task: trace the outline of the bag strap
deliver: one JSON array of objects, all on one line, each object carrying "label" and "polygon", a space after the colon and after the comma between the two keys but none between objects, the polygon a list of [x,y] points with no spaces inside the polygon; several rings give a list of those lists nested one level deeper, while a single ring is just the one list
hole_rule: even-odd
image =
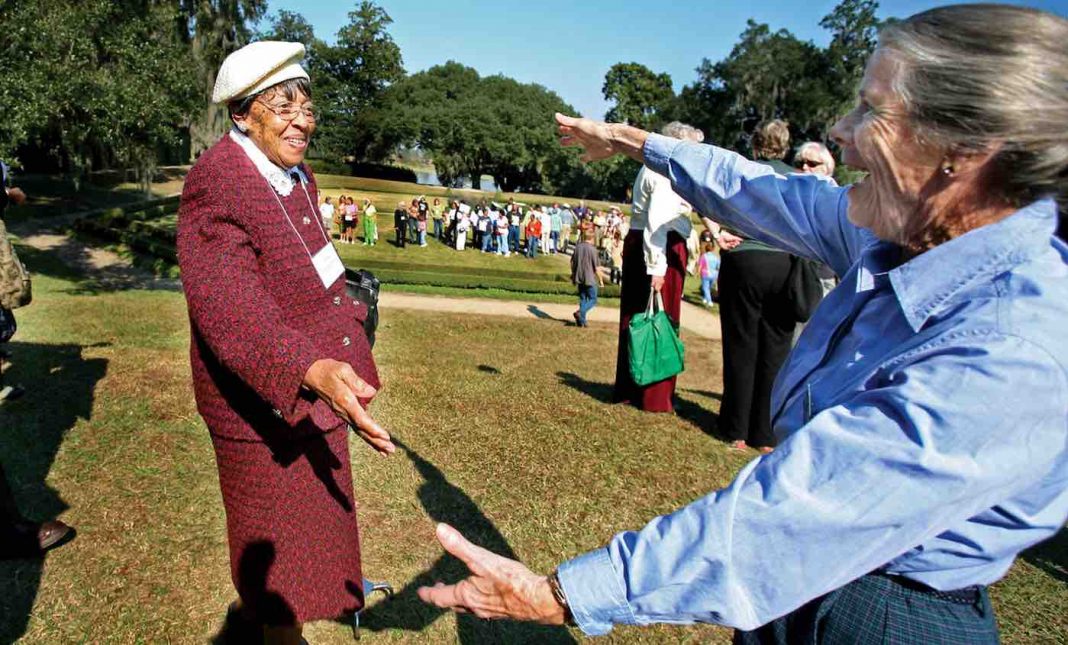
[{"label": "bag strap", "polygon": [[663,311],[664,307],[662,297],[662,293],[659,291],[655,291],[656,301],[657,307],[659,311]]},{"label": "bag strap", "polygon": [[655,301],[654,296],[656,291],[650,288],[650,293],[646,309],[645,310],[646,315],[651,317],[655,312]]}]

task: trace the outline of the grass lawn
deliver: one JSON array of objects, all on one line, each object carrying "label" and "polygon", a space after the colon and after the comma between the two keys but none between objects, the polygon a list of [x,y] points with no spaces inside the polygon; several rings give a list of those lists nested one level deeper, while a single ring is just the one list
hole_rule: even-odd
[{"label": "grass lawn", "polygon": [[[688,345],[688,371],[681,377],[679,416],[654,416],[608,404],[616,338],[611,324],[579,330],[551,321],[385,311],[376,354],[386,386],[371,411],[404,446],[392,459],[380,459],[358,440],[351,442],[367,576],[395,583],[400,595],[393,602],[372,606],[365,618],[370,640],[388,642],[572,642],[578,633],[445,615],[416,601],[414,587],[435,580],[455,581],[463,573],[457,561],[443,557],[432,536],[435,521],[451,521],[478,543],[546,572],[564,558],[601,545],[617,530],[634,527],[727,482],[751,455],[732,453],[713,433],[721,388],[718,344],[694,339]],[[0,452],[23,511],[36,518],[61,517],[78,528],[77,538],[41,562],[0,562],[0,642],[204,642],[217,632],[232,596],[222,510],[210,440],[194,406],[189,378],[185,308],[180,293],[101,290],[43,253],[23,253],[35,275],[35,303],[21,311],[8,378],[29,387],[25,398],[0,408]],[[1024,556],[993,592],[1005,643],[1059,642],[1068,631],[1068,541],[1064,534]],[[710,626],[680,627],[619,628],[605,642],[729,642],[728,630]],[[311,643],[347,643],[351,637],[343,625],[319,623],[306,630]]]}]

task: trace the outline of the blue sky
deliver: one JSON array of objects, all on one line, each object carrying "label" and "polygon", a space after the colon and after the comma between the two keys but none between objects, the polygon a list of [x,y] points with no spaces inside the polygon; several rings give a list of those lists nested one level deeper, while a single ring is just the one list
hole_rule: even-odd
[{"label": "blue sky", "polygon": [[[837,5],[837,0],[762,0],[754,1],[695,0],[674,3],[652,0],[524,0],[451,0],[445,3],[421,0],[378,0],[394,20],[389,31],[402,50],[405,69],[411,74],[451,59],[476,69],[481,75],[503,74],[523,82],[536,82],[552,90],[586,116],[601,118],[608,107],[600,92],[605,73],[615,62],[640,62],[655,71],[670,73],[677,91],[696,79],[695,69],[704,57],[716,61],[727,55],[750,17],[775,29],[784,27],[799,37],[824,46],[830,38],[817,23]],[[320,0],[313,3],[297,0],[269,0],[270,11],[285,9],[300,13],[311,22],[318,37],[331,43],[338,28],[347,22],[347,13],[357,5],[357,0]],[[931,0],[888,0],[880,3],[880,16],[903,16],[948,3]],[[1068,0],[1032,0],[1018,3],[1068,16]]]}]

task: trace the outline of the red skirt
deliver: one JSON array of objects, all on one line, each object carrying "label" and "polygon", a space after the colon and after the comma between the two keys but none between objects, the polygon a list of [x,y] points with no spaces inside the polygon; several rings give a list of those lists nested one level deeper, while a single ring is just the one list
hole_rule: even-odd
[{"label": "red skirt", "polygon": [[347,430],[343,428],[331,432],[272,444],[230,440],[212,435],[226,515],[232,578],[242,602],[261,622],[271,625],[288,625],[323,619],[332,619],[351,614],[363,606],[359,537],[354,502]]},{"label": "red skirt", "polygon": [[[629,371],[629,325],[632,316],[646,310],[651,289],[651,277],[646,274],[642,230],[631,230],[624,240],[620,312],[620,326],[616,376],[613,398],[615,402],[628,402],[642,410],[653,412],[673,412],[673,400],[676,384],[676,377],[641,387],[634,383]],[[677,324],[680,319],[682,298],[687,258],[686,240],[677,233],[669,232],[666,248],[667,266],[664,285],[661,292],[664,309]]]}]

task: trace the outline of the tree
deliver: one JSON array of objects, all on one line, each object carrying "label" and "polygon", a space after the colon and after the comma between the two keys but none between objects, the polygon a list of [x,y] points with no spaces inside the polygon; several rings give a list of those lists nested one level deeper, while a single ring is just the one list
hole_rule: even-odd
[{"label": "tree", "polygon": [[17,0],[8,4],[0,17],[0,32],[5,33],[5,63],[0,82],[9,111],[6,122],[15,125],[0,138],[4,155],[18,148],[31,162],[44,166],[51,164],[72,175],[78,183],[90,169],[117,165],[135,169],[143,185],[147,187],[161,149],[177,145],[187,115],[199,104],[196,75],[188,64],[188,51],[177,29],[177,5],[143,0],[110,1],[104,0],[33,2]]},{"label": "tree", "polygon": [[874,0],[843,0],[828,15],[821,19],[820,26],[832,32],[832,40],[826,51],[832,76],[831,91],[834,100],[832,111],[836,114],[847,112],[857,100],[855,94],[862,78],[867,61],[875,50],[880,22],[875,15],[879,4]]},{"label": "tree", "polygon": [[267,4],[267,0],[178,0],[164,4],[177,5],[176,21],[180,37],[187,45],[187,64],[191,64],[197,75],[202,107],[198,115],[188,120],[191,143],[191,154],[195,156],[214,143],[230,126],[225,107],[212,104],[210,100],[218,69],[228,55],[251,41],[253,35],[250,25],[264,16]]},{"label": "tree", "polygon": [[391,150],[396,141],[383,138],[372,125],[381,121],[378,109],[383,92],[392,84],[404,78],[401,52],[386,29],[393,22],[386,11],[372,2],[365,0],[348,14],[349,22],[338,31],[336,46],[316,48],[314,71],[316,99],[319,108],[322,133],[317,139],[316,147],[326,154],[356,161],[381,158]]},{"label": "tree", "polygon": [[662,124],[661,113],[675,97],[670,76],[666,73],[656,74],[643,65],[633,62],[614,64],[606,74],[602,90],[605,100],[616,103],[606,114],[605,119],[610,122],[623,122],[645,129],[655,129]]}]

